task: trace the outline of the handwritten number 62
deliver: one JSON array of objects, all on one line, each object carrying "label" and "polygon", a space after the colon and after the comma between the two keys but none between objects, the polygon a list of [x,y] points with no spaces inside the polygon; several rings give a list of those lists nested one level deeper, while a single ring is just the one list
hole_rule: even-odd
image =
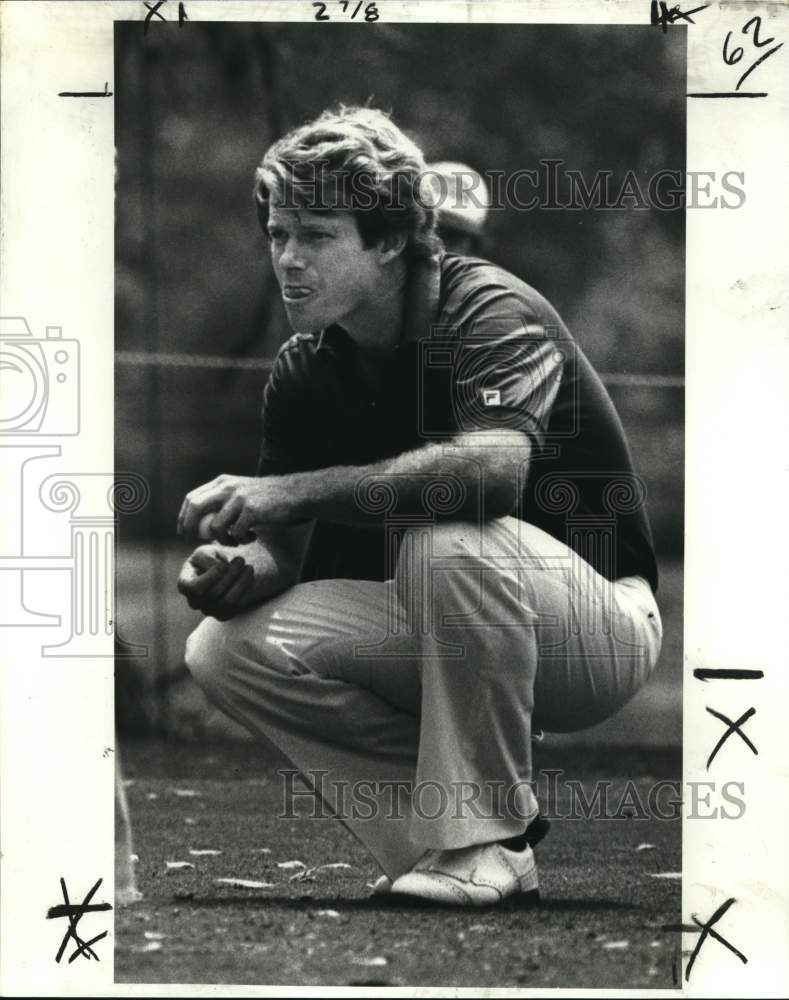
[{"label": "handwritten number 62", "polygon": [[[775,41],[774,37],[763,39],[759,38],[763,20],[759,16],[755,16],[744,24],[740,33],[748,36],[749,30],[753,26],[752,44],[757,48],[762,48]],[[743,46],[737,46],[730,51],[729,48],[733,32],[729,31],[724,40],[722,55],[724,62],[731,67],[741,61],[744,54]],[[763,54],[741,75],[735,89],[738,90],[750,73],[783,46],[783,42],[779,44]]]},{"label": "handwritten number 62", "polygon": [[[761,40],[759,35],[762,25],[761,17],[755,16],[748,21],[741,29],[741,33],[747,35],[751,26],[754,26],[753,39],[752,39],[754,46],[761,48],[769,44],[775,40],[774,36],[763,40]],[[730,30],[725,39],[723,49],[723,59],[729,65],[736,65],[742,58],[744,51],[742,47],[738,46],[731,52],[727,51],[732,34]]]}]

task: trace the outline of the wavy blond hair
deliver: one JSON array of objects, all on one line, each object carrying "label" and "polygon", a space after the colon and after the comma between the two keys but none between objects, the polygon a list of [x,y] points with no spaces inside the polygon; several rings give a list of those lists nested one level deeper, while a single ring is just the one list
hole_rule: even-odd
[{"label": "wavy blond hair", "polygon": [[405,236],[405,255],[416,258],[433,256],[442,246],[436,232],[436,211],[430,195],[421,184],[426,165],[422,151],[382,111],[368,107],[342,106],[322,112],[319,117],[291,131],[269,148],[255,174],[254,196],[260,222],[265,230],[271,198],[286,207],[319,212],[339,210],[351,211],[355,217],[362,240],[368,246],[394,236]]}]

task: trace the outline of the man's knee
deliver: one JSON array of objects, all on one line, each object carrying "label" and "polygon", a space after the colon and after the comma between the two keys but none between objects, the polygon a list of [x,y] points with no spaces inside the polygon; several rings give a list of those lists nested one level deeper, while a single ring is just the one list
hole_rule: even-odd
[{"label": "man's knee", "polygon": [[271,616],[276,617],[276,599],[265,606],[222,621],[207,616],[187,639],[185,650],[185,664],[197,682],[207,694],[218,693],[229,686],[235,686],[242,674],[254,674],[260,671],[275,672],[286,676],[305,672],[307,668],[300,665],[288,652],[275,626],[271,635]]},{"label": "man's knee", "polygon": [[206,690],[212,690],[221,685],[225,662],[226,624],[207,616],[201,623],[188,637],[185,649],[185,664],[199,685]]}]

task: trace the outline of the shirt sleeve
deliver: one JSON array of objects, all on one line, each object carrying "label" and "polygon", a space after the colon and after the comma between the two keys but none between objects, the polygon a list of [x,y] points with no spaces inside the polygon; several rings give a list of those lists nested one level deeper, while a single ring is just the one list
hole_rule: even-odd
[{"label": "shirt sleeve", "polygon": [[260,477],[272,475],[282,475],[314,469],[315,465],[310,432],[305,420],[306,409],[302,381],[299,375],[297,359],[293,349],[286,343],[277,356],[263,391],[261,419],[261,438],[256,475]]},{"label": "shirt sleeve", "polygon": [[544,322],[526,301],[515,295],[508,295],[478,309],[476,314],[458,328],[454,350],[451,410],[456,430],[465,432],[477,430],[515,430],[528,434],[540,448],[544,446],[551,415],[566,368],[568,349],[560,333],[561,325]]}]

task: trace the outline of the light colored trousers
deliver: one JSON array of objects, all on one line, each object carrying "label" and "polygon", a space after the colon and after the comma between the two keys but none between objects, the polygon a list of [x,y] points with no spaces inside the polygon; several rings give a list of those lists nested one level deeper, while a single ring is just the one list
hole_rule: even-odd
[{"label": "light colored trousers", "polygon": [[640,688],[657,662],[663,627],[652,592],[641,576],[609,582],[565,545],[532,525],[509,517],[477,525],[460,521],[406,530],[391,581],[326,580],[300,584],[225,623],[207,617],[187,641],[186,663],[211,700],[259,738],[272,742],[318,791],[392,878],[409,869],[427,848],[457,848],[519,835],[538,810],[530,780],[532,723],[551,732],[582,729],[609,717]]}]

